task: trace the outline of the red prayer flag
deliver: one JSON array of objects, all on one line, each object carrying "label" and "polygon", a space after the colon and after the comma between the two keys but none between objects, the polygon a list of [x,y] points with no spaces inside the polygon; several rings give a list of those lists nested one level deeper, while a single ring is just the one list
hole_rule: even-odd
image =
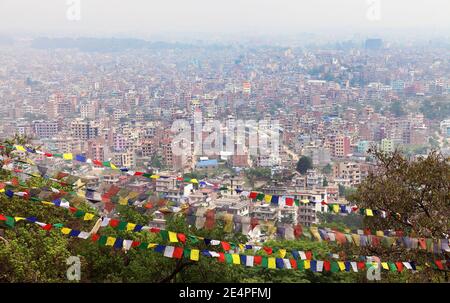
[{"label": "red prayer flag", "polygon": [[329,261],[324,261],[324,266],[323,264],[325,271],[330,271],[331,269],[331,265]]},{"label": "red prayer flag", "polygon": [[223,263],[224,261],[225,263],[224,253],[219,252],[219,254],[218,261]]},{"label": "red prayer flag", "polygon": [[257,192],[250,192],[249,197],[251,199],[256,199],[257,196]]},{"label": "red prayer flag", "polygon": [[262,263],[262,256],[254,256],[254,264],[259,265]]},{"label": "red prayer flag", "polygon": [[365,269],[365,263],[363,262],[359,262],[357,263],[357,267],[360,271],[361,270]]},{"label": "red prayer flag", "polygon": [[19,182],[17,178],[15,176],[11,181],[12,185],[14,186],[18,186],[19,184]]},{"label": "red prayer flag", "polygon": [[297,264],[296,260],[291,258],[292,259],[289,259],[291,266],[293,269],[297,269],[298,267],[297,268]]},{"label": "red prayer flag", "polygon": [[310,251],[306,251],[305,254],[307,260],[312,260],[312,252]]},{"label": "red prayer flag", "polygon": [[0,215],[0,221],[6,221],[7,220],[6,217],[1,214]]},{"label": "red prayer flag", "polygon": [[403,266],[402,262],[398,262],[394,263],[396,264],[398,271],[398,272],[402,272],[403,270]]},{"label": "red prayer flag", "polygon": [[287,197],[285,201],[287,206],[293,206],[294,200],[293,198],[289,197]]},{"label": "red prayer flag", "polygon": [[295,225],[294,230],[294,234],[295,238],[299,238],[302,234],[302,226],[300,224],[296,224],[298,225]]},{"label": "red prayer flag", "polygon": [[119,220],[115,219],[111,219],[109,222],[109,225],[112,227],[117,227],[119,224],[120,223]]},{"label": "red prayer flag", "polygon": [[94,242],[99,240],[100,236],[101,235],[95,234],[94,233],[91,237],[92,241],[94,241]]},{"label": "red prayer flag", "polygon": [[223,248],[225,251],[229,251],[231,248],[230,244],[227,242],[221,241],[221,244]]},{"label": "red prayer flag", "polygon": [[141,243],[138,241],[133,241],[131,246],[133,247],[137,247],[140,246]]},{"label": "red prayer flag", "polygon": [[263,247],[263,248],[266,252],[267,254],[271,255],[273,251],[272,248],[268,247]]},{"label": "red prayer flag", "polygon": [[185,243],[186,241],[186,237],[185,235],[181,233],[177,233],[177,237],[180,242]]},{"label": "red prayer flag", "polygon": [[47,231],[52,229],[52,225],[51,224],[47,224],[41,228],[45,229],[43,230],[47,230]]},{"label": "red prayer flag", "polygon": [[444,270],[444,267],[441,261],[439,260],[435,260],[435,263],[437,267],[441,270]]},{"label": "red prayer flag", "polygon": [[181,247],[175,247],[175,249],[173,253],[173,257],[179,259],[181,259],[182,258],[184,249]]}]

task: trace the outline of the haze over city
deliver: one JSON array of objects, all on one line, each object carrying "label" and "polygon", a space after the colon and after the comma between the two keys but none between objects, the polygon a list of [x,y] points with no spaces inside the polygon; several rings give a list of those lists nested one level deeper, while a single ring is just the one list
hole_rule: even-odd
[{"label": "haze over city", "polygon": [[68,36],[122,36],[146,38],[172,37],[167,35],[179,38],[188,33],[198,37],[222,38],[221,35],[231,34],[238,37],[242,35],[289,35],[308,32],[319,34],[331,38],[344,37],[351,38],[356,34],[386,36],[393,35],[416,34],[416,37],[441,35],[445,37],[449,37],[450,23],[448,16],[450,9],[450,2],[446,0],[398,0],[394,1],[348,0],[341,1],[329,0],[303,1],[279,0],[236,0],[222,1],[200,0],[177,0],[157,1],[135,0],[130,1],[112,0],[80,0],[80,20],[72,21],[67,19],[67,9],[77,2],[57,0],[0,0],[0,34],[24,34]]},{"label": "haze over city", "polygon": [[[102,301],[117,301],[116,293],[128,295],[124,303],[133,300],[136,292],[117,283],[171,283],[172,292],[158,286],[141,290],[152,301],[154,292],[166,296],[166,302],[184,302],[186,298],[215,302],[217,298],[261,299],[263,302],[292,290],[291,298],[303,299],[304,292],[322,299],[325,293],[365,300],[374,290],[356,296],[339,285],[334,291],[302,290],[298,283],[375,283],[450,282],[450,0],[0,0],[0,282],[116,283],[112,292],[101,290]],[[214,289],[214,283],[252,283],[250,286]],[[283,292],[270,292],[285,283]],[[377,295],[389,296],[378,287]],[[105,294],[113,293],[114,300],[106,299]]]}]

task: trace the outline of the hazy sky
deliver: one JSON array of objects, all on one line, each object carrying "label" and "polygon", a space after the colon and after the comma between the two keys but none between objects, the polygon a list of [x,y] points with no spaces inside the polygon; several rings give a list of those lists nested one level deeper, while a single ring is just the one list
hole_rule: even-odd
[{"label": "hazy sky", "polygon": [[348,31],[356,30],[390,28],[403,29],[408,28],[450,30],[450,0],[380,0],[380,20],[371,20],[367,17],[372,7],[372,19],[377,19],[376,4],[370,4],[376,0],[79,0],[81,5],[81,20],[70,22],[67,18],[68,3],[76,0],[0,0],[0,33],[32,32],[43,34],[97,34],[184,32],[200,32],[235,33],[241,31],[300,32],[313,31],[318,29],[330,31],[344,29]]}]

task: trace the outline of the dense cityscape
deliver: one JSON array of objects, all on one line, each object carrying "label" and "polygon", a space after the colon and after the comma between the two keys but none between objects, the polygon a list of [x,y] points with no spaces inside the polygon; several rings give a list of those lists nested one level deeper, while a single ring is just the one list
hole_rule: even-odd
[{"label": "dense cityscape", "polygon": [[[368,154],[369,148],[378,148],[387,153],[401,148],[412,158],[434,149],[449,153],[450,126],[448,97],[450,90],[448,48],[435,47],[420,52],[414,47],[391,46],[380,39],[368,39],[360,44],[348,41],[330,49],[314,49],[274,47],[214,46],[209,47],[166,45],[155,51],[147,48],[112,52],[57,48],[59,40],[40,42],[28,41],[28,47],[3,47],[1,53],[1,137],[6,138],[18,134],[29,137],[33,145],[54,153],[73,153],[101,161],[110,161],[116,166],[165,176],[159,179],[147,181],[102,168],[63,161],[47,163],[86,177],[93,190],[104,184],[130,186],[141,192],[151,189],[157,194],[179,205],[186,203],[192,206],[201,205],[235,214],[256,216],[260,219],[308,225],[320,222],[317,213],[327,211],[327,207],[274,208],[266,205],[254,206],[234,190],[251,190],[256,187],[263,192],[328,203],[346,204],[345,191],[359,185],[371,169],[372,161]],[[203,139],[213,132],[207,121],[217,120],[226,127],[217,130],[221,137],[237,120],[278,121],[279,142],[276,153],[251,155],[249,151],[249,136],[244,136],[244,147],[241,153],[234,153],[218,147],[211,153],[194,152],[192,144],[180,154],[173,153],[174,138],[177,134],[171,126],[176,119],[184,119],[193,125],[196,113],[201,120]],[[186,190],[176,179],[184,174],[206,178],[218,188],[222,184],[230,185],[229,190],[220,192],[199,188],[185,194]],[[307,157],[311,164],[304,173],[295,170],[300,157]]]},{"label": "dense cityscape", "polygon": [[[265,299],[280,297],[275,283],[450,283],[450,42],[446,1],[434,0],[433,18],[429,16],[431,5],[420,5],[416,0],[393,2],[347,0],[342,6],[331,0],[303,3],[266,0],[212,4],[205,0],[168,0],[157,5],[143,1],[132,4],[102,0],[41,1],[40,6],[29,0],[2,1],[0,7],[0,283],[181,283],[166,298],[210,300],[220,298]],[[216,289],[215,283],[262,283],[256,286]]]}]

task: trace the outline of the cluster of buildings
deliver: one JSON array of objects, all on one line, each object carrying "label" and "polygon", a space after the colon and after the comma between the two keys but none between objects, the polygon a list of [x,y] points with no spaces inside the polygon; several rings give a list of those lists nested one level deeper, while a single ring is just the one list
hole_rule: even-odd
[{"label": "cluster of buildings", "polygon": [[[270,168],[272,172],[293,171],[300,155],[311,157],[314,167],[304,175],[296,174],[290,183],[278,184],[271,179],[263,189],[269,193],[294,195],[300,199],[346,203],[339,196],[339,186],[356,187],[369,172],[372,164],[367,150],[375,146],[386,152],[401,148],[425,151],[429,148],[429,138],[439,133],[439,144],[445,145],[450,136],[449,119],[441,121],[425,118],[422,105],[435,98],[449,98],[450,88],[448,51],[436,48],[419,52],[413,47],[383,47],[320,49],[271,47],[229,47],[200,50],[174,48],[151,52],[137,49],[115,53],[92,53],[69,49],[41,49],[8,47],[0,48],[0,137],[7,138],[17,133],[31,137],[33,143],[48,151],[71,152],[136,170],[166,173],[170,176],[192,173],[212,174],[223,181],[231,179],[217,173],[223,168],[242,179],[248,169],[263,167]],[[139,182],[98,169],[72,165],[72,169],[91,177],[93,181],[152,189],[177,203],[187,198],[190,203],[225,210],[233,214],[250,215],[266,220],[276,220],[309,225],[317,222],[317,212],[327,211],[320,203],[294,208],[276,209],[270,206],[252,204],[239,195],[186,189],[171,178],[159,179],[153,182]],[[221,143],[214,141],[217,153],[195,153],[195,140],[177,141],[179,130],[173,127],[176,120],[186,121],[193,138],[197,136],[204,140],[214,132],[210,124],[218,120],[220,137],[235,131],[238,121],[255,121],[260,124],[244,127],[244,135],[233,142],[230,149],[224,150]],[[271,152],[264,154],[252,154],[250,141],[255,132],[258,140],[264,137],[265,124],[278,142],[269,141]],[[202,125],[199,133],[194,132],[195,123]],[[242,188],[249,187],[243,180]]]}]

